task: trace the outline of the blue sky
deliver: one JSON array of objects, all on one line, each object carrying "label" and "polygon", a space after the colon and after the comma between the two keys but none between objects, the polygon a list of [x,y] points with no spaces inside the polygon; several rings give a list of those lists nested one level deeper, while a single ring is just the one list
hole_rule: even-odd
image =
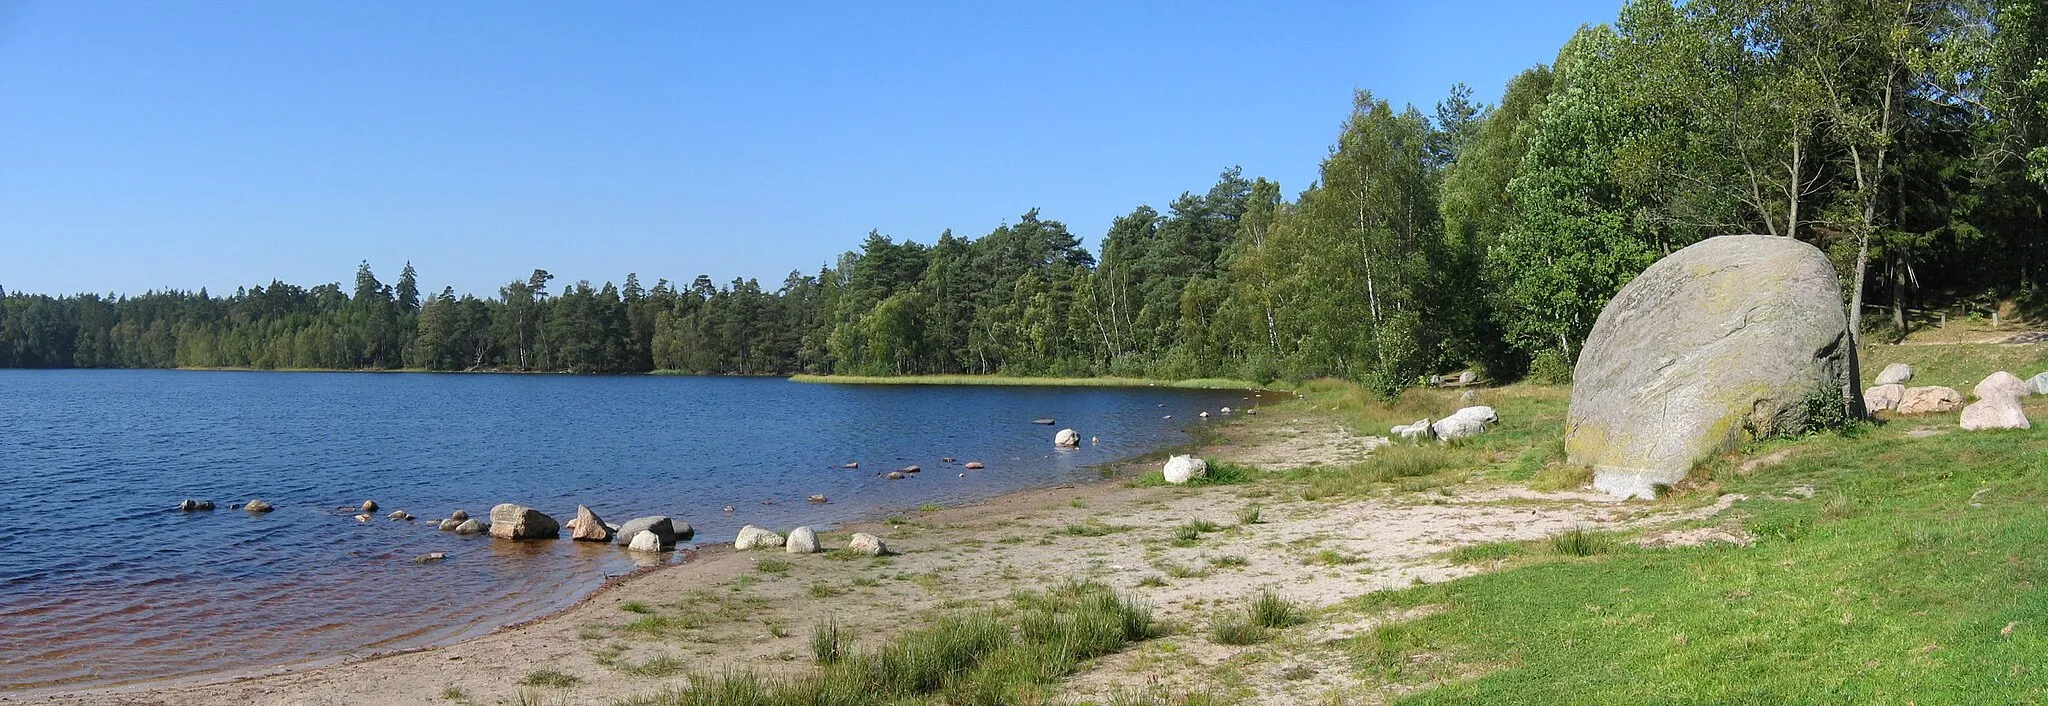
[{"label": "blue sky", "polygon": [[0,285],[13,292],[136,292],[156,288],[231,290],[277,278],[304,285],[351,280],[356,262],[368,259],[388,283],[410,259],[426,288],[485,293],[540,266],[564,281],[593,280],[760,277],[772,289],[790,269],[815,270],[874,230],[927,243],[945,229],[978,236],[1036,206],[1094,244],[1115,216],[1207,187],[1229,165],[1278,180],[1290,196],[1309,184],[1358,88],[1427,110],[1460,80],[1489,102],[1521,68],[1549,61],[1578,25],[1612,20],[1619,1],[1382,3],[847,3],[125,2],[0,0]]}]

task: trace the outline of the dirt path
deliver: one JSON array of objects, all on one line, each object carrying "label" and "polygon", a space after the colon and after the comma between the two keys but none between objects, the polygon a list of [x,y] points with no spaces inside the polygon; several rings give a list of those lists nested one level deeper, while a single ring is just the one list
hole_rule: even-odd
[{"label": "dirt path", "polygon": [[[643,574],[552,618],[448,647],[217,684],[36,698],[0,697],[0,704],[256,704],[517,703],[522,695],[549,703],[602,703],[682,685],[685,671],[753,669],[771,673],[811,668],[807,641],[813,625],[831,616],[870,644],[940,608],[966,606],[1074,578],[1094,578],[1153,602],[1161,618],[1190,628],[1104,660],[1066,686],[1080,700],[1158,684],[1200,690],[1220,684],[1252,688],[1254,704],[1299,704],[1353,685],[1318,643],[1370,628],[1371,623],[1317,624],[1280,643],[1242,648],[1213,645],[1199,635],[1209,612],[1265,588],[1322,607],[1365,592],[1465,576],[1483,568],[1445,561],[1443,551],[1484,542],[1538,539],[1576,527],[1615,528],[1667,520],[1641,503],[1618,503],[1591,493],[1539,493],[1520,488],[1472,484],[1346,500],[1303,500],[1267,483],[1194,489],[1105,482],[1020,493],[975,506],[912,514],[899,523],[850,528],[882,534],[898,555],[880,559],[703,549],[688,564]],[[1385,439],[1356,436],[1325,418],[1307,417],[1252,419],[1230,429],[1209,456],[1269,468],[1356,462]],[[1173,529],[1194,519],[1219,526],[1194,541],[1176,540]],[[1260,505],[1260,522],[1242,525],[1238,512]],[[832,533],[825,546],[844,546],[844,533]]]}]

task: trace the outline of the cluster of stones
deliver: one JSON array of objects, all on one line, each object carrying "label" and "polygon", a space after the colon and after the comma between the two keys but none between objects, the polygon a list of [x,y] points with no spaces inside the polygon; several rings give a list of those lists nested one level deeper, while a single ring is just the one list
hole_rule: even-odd
[{"label": "cluster of stones", "polygon": [[1885,367],[1875,379],[1876,385],[1863,392],[1866,408],[1872,412],[1887,411],[1904,416],[1948,412],[1961,408],[1959,426],[1965,430],[2008,429],[2027,429],[2031,427],[2022,407],[2022,399],[2029,395],[2048,394],[2048,372],[2041,373],[2026,381],[2006,371],[1993,372],[1971,390],[1978,401],[1966,405],[1963,394],[1949,387],[1939,386],[1905,387],[1913,376],[1913,368],[1903,363],[1894,363]]},{"label": "cluster of stones", "polygon": [[1411,441],[1433,438],[1442,443],[1475,437],[1483,433],[1490,427],[1498,424],[1500,420],[1496,411],[1490,406],[1479,405],[1461,408],[1447,417],[1434,421],[1425,418],[1408,425],[1395,425],[1390,430],[1391,436]]},{"label": "cluster of stones", "polygon": [[[734,543],[735,548],[742,551],[781,548],[792,554],[809,554],[824,551],[818,536],[813,528],[806,526],[796,527],[786,536],[750,524],[743,527],[739,532]],[[876,556],[889,553],[886,545],[880,537],[867,533],[853,533],[845,550],[853,553]]]}]

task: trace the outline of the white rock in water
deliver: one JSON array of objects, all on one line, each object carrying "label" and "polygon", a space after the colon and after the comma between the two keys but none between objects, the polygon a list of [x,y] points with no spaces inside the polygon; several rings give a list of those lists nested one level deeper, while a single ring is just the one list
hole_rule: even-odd
[{"label": "white rock in water", "polygon": [[882,539],[874,535],[866,533],[855,533],[851,538],[848,549],[855,553],[876,556],[887,554],[888,550]]},{"label": "white rock in water", "polygon": [[784,545],[784,537],[771,531],[762,529],[750,524],[743,527],[739,532],[735,541],[736,549],[743,550],[780,547]]},{"label": "white rock in water", "polygon": [[1079,435],[1074,429],[1069,428],[1062,429],[1056,433],[1054,443],[1056,447],[1067,448],[1077,448],[1079,444]]},{"label": "white rock in water", "polygon": [[784,546],[787,553],[798,554],[814,553],[819,551],[819,542],[814,530],[807,526],[801,526],[792,530],[785,541]]},{"label": "white rock in water", "polygon": [[1876,386],[1902,384],[1911,380],[1913,376],[1913,371],[1910,365],[1903,363],[1893,363],[1886,366],[1877,376],[1874,382]]},{"label": "white rock in water", "polygon": [[654,531],[642,530],[633,536],[627,545],[628,550],[643,552],[660,552],[664,546],[660,537]]},{"label": "white rock in water", "polygon": [[1202,459],[1187,455],[1173,455],[1164,465],[1164,476],[1166,481],[1173,484],[1185,484],[1194,478],[1206,476],[1206,462]]},{"label": "white rock in water", "polygon": [[1657,485],[1679,482],[1699,462],[1742,444],[1745,423],[1764,435],[1804,427],[1804,400],[1818,389],[1840,389],[1847,371],[1846,317],[1840,282],[1828,257],[1813,245],[1791,238],[1762,235],[1728,235],[1708,238],[1658,260],[1624,286],[1601,310],[1578,356],[1565,428],[1568,463],[1593,468],[1595,489],[1620,497],[1654,498]]},{"label": "white rock in water", "polygon": [[453,531],[460,535],[475,535],[484,532],[486,528],[482,523],[475,519],[471,518],[462,521]]},{"label": "white rock in water", "polygon": [[1871,411],[1896,410],[1903,400],[1906,388],[1900,384],[1885,384],[1869,388],[1864,391],[1864,398],[1866,409]]},{"label": "white rock in water", "polygon": [[1218,411],[1223,415],[1228,415],[1232,414],[1232,408],[1225,406],[1227,407],[1223,407]]}]

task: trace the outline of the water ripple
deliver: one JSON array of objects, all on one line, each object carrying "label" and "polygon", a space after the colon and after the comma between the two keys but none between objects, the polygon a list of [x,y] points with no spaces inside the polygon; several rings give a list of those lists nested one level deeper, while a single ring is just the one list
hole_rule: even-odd
[{"label": "water ripple", "polygon": [[[139,371],[0,371],[0,504],[27,509],[0,531],[0,690],[120,684],[450,642],[562,608],[635,564],[622,551],[568,543],[508,543],[435,531],[428,522],[354,521],[354,508],[367,498],[427,519],[461,508],[480,516],[499,501],[529,504],[564,519],[586,503],[614,522],[650,514],[674,514],[696,525],[701,542],[727,539],[742,525],[828,524],[928,502],[954,504],[1090,476],[1089,466],[1181,440],[1198,409],[1245,405],[1239,393],[1144,389],[838,387],[759,379],[458,375],[380,375]],[[1049,429],[1029,422],[1047,415],[1104,441],[1073,454],[1047,454]],[[877,473],[913,462],[935,471],[915,483],[884,482]],[[939,456],[984,460],[990,469],[961,478],[945,471]],[[211,499],[216,511],[184,514],[174,508],[183,497]],[[278,508],[262,516],[228,508],[258,497]],[[410,558],[429,551],[448,554],[444,565],[416,566]],[[825,507],[802,502],[812,492],[833,497]]]}]

